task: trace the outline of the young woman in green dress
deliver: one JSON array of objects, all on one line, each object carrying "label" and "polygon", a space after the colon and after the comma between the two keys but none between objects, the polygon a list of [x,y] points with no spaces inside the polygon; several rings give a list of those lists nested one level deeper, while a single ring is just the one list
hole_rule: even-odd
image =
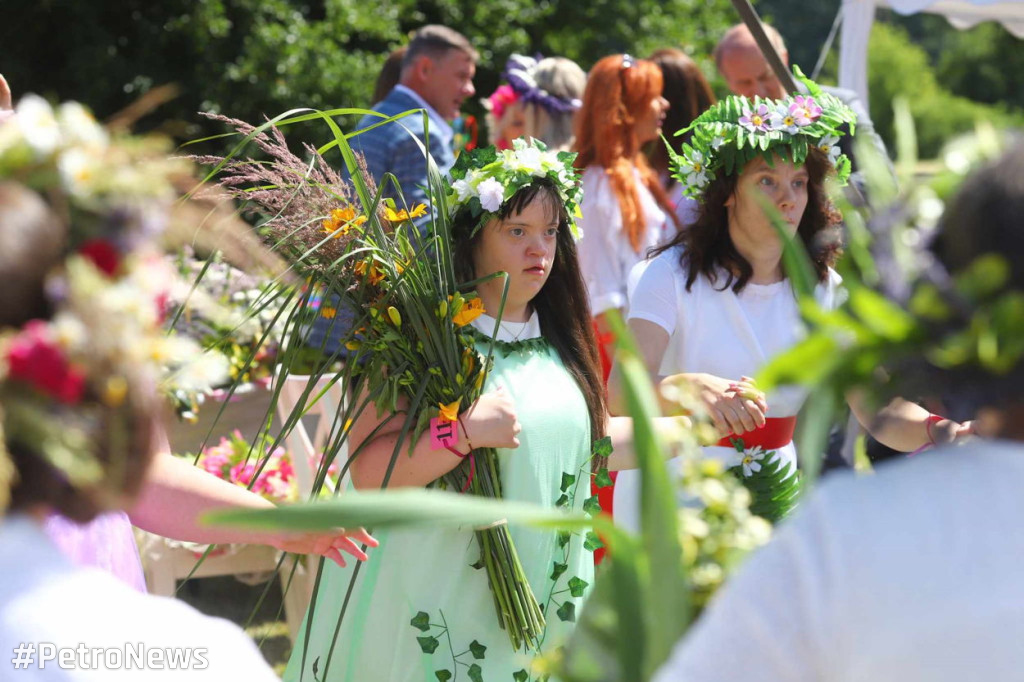
[{"label": "young woman in green dress", "polygon": [[[590,494],[590,474],[605,466],[612,469],[633,467],[631,420],[608,417],[585,288],[578,262],[572,213],[579,190],[571,154],[556,154],[520,142],[496,165],[493,150],[467,153],[456,167],[451,187],[453,254],[458,278],[465,283],[498,271],[508,272],[508,295],[495,339],[494,365],[487,378],[482,396],[460,415],[458,452],[489,446],[497,449],[504,498],[580,510]],[[377,532],[380,543],[348,591],[353,570],[328,565],[323,574],[309,629],[300,634],[285,676],[285,680],[372,680],[437,682],[452,679],[505,681],[538,679],[530,667],[535,652],[515,648],[499,625],[485,570],[478,569],[480,553],[472,528]],[[594,564],[583,533],[569,534],[513,526],[510,532],[526,575],[547,622],[539,647],[544,652],[564,641],[593,581]],[[397,429],[373,434],[383,420],[370,408],[351,427],[352,444],[365,444],[350,468],[355,489],[379,489],[400,434]],[[445,449],[431,449],[429,432],[398,457],[388,487],[426,486],[459,465],[463,459]],[[498,277],[476,287],[485,311],[498,311],[505,279]],[[496,324],[493,317],[484,314],[472,322],[484,353]],[[608,459],[592,457],[592,443],[608,434],[616,450]]]}]

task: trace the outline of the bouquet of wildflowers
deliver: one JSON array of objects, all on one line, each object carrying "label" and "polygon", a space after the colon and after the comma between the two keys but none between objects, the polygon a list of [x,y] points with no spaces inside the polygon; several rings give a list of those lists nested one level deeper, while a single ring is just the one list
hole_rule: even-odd
[{"label": "bouquet of wildflowers", "polygon": [[[477,351],[470,323],[485,312],[480,298],[466,291],[477,283],[456,285],[451,259],[452,247],[446,221],[434,219],[431,239],[423,238],[411,218],[426,211],[422,204],[409,211],[384,206],[385,222],[371,221],[360,228],[353,219],[336,228],[352,241],[354,258],[348,262],[353,280],[338,305],[365,312],[356,319],[345,344],[353,355],[351,364],[377,405],[378,414],[396,414],[400,399],[407,401],[413,418],[410,441],[415,443],[434,418],[443,423],[457,423],[459,413],[479,397],[492,359]],[[481,565],[486,568],[500,624],[508,631],[513,648],[538,646],[546,621],[523,570],[507,527],[503,524],[476,532],[481,551]],[[470,454],[464,463],[434,483],[441,487],[497,499],[502,496],[497,454],[492,448],[481,448]]]},{"label": "bouquet of wildflowers", "polygon": [[[492,206],[501,173],[510,177],[501,192],[510,192],[531,181],[535,171],[573,173],[562,158],[532,147],[510,152],[514,163],[506,173],[496,158],[486,169],[452,188],[431,165],[432,211],[424,205],[409,207],[390,199],[379,200],[380,193],[353,156],[349,160],[351,183],[343,180],[329,168],[317,151],[310,148],[308,164],[291,153],[278,129],[224,119],[255,142],[271,161],[212,158],[200,160],[218,163],[221,189],[246,202],[251,212],[265,217],[259,227],[268,242],[277,246],[310,278],[289,321],[293,334],[285,333],[288,357],[297,357],[297,341],[310,338],[309,329],[320,329],[323,337],[320,347],[307,348],[301,367],[312,365],[316,377],[345,354],[344,380],[351,395],[367,395],[381,415],[402,419],[399,404],[405,413],[402,444],[395,451],[383,484],[385,488],[403,447],[418,440],[433,419],[450,424],[480,396],[490,361],[490,350],[480,354],[468,325],[485,311],[474,290],[478,282],[458,283],[455,274],[449,210],[469,200],[482,221]],[[538,646],[545,622],[505,525],[476,532],[501,625],[507,630],[514,648]],[[466,457],[465,462],[432,485],[500,499],[502,495],[496,452],[483,448]],[[575,188],[575,174],[563,186]],[[348,429],[340,429],[339,439],[345,439]],[[501,310],[488,312],[500,319]],[[357,447],[349,458],[360,456]]]}]

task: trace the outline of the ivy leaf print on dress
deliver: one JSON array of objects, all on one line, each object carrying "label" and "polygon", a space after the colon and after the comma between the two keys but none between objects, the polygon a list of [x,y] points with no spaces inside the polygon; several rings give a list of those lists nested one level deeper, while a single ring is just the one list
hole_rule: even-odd
[{"label": "ivy leaf print on dress", "polygon": [[424,653],[432,654],[436,650],[439,645],[439,642],[436,637],[418,637],[416,638],[421,648]]},{"label": "ivy leaf print on dress", "polygon": [[571,622],[575,622],[575,603],[566,600],[556,612],[558,616],[562,621]]},{"label": "ivy leaf print on dress", "polygon": [[424,632],[428,631],[430,629],[429,620],[429,615],[425,612],[420,611],[416,615],[410,622],[412,626]]},{"label": "ivy leaf print on dress", "polygon": [[596,533],[588,530],[584,544],[584,548],[591,551],[604,547],[604,544]]},{"label": "ivy leaf print on dress", "polygon": [[487,647],[475,640],[469,644],[469,649],[475,659],[481,660],[485,658],[485,652]]},{"label": "ivy leaf print on dress", "polygon": [[585,590],[589,584],[588,582],[574,576],[568,582],[568,586],[570,593],[573,597],[583,597]]},{"label": "ivy leaf print on dress", "polygon": [[477,664],[472,664],[469,668],[467,672],[468,676],[472,682],[483,682],[482,672],[482,668]]}]

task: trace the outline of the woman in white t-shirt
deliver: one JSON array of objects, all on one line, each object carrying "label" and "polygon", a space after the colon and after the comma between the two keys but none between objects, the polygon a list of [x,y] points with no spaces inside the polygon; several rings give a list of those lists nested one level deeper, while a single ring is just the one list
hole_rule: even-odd
[{"label": "woman in white t-shirt", "polygon": [[[683,145],[683,154],[674,158],[689,194],[701,202],[700,218],[639,268],[630,298],[628,324],[653,379],[676,382],[681,376],[696,388],[723,439],[704,452],[732,467],[747,458],[780,457],[784,464],[797,465],[792,439],[797,414],[806,395],[798,388],[785,388],[761,395],[750,380],[771,357],[794,346],[803,333],[795,294],[782,265],[783,244],[764,207],[777,211],[787,232],[806,246],[818,281],[816,295],[827,308],[838,304],[840,277],[830,268],[839,253],[838,218],[825,192],[824,179],[837,170],[842,181],[849,172],[849,162],[830,147],[838,138],[840,124],[854,120],[851,110],[813,86],[811,96],[753,103],[735,96],[718,103],[694,122],[691,142]],[[931,442],[952,440],[961,430],[960,424],[933,416],[918,405],[897,399],[883,410],[879,418],[852,402],[855,415],[881,442],[908,452]],[[626,471],[616,481],[613,510],[616,520],[631,528],[638,525],[639,479]],[[615,371],[609,384],[612,413],[621,413],[623,399]]]},{"label": "woman in white t-shirt", "polygon": [[663,81],[660,69],[651,61],[635,59],[629,55],[611,55],[600,60],[589,73],[577,124],[577,135],[574,149],[579,153],[574,166],[583,170],[582,183],[583,191],[581,227],[585,236],[579,247],[580,260],[588,290],[591,310],[596,319],[605,374],[610,370],[609,336],[603,323],[603,315],[611,310],[625,311],[627,303],[627,280],[630,270],[650,249],[670,240],[678,231],[673,207],[655,173],[640,150],[643,145],[658,138],[668,105],[662,94]]}]

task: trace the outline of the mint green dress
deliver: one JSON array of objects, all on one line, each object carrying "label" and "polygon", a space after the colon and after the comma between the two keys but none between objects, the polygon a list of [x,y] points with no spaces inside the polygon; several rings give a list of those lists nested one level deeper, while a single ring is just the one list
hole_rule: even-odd
[{"label": "mint green dress", "polygon": [[[374,533],[380,543],[359,571],[342,623],[337,625],[356,562],[345,569],[327,561],[315,604],[311,632],[303,626],[284,676],[285,681],[406,682],[435,682],[446,680],[509,682],[538,679],[530,673],[532,653],[514,650],[506,632],[500,629],[485,570],[472,567],[481,555],[471,527],[460,529],[423,529]],[[576,478],[566,489],[570,508],[580,511],[590,492],[590,429],[585,399],[553,348],[540,338],[495,347],[495,363],[484,390],[503,386],[513,396],[522,430],[519,449],[498,451],[505,498],[555,507],[563,493],[563,473]],[[594,579],[593,554],[584,547],[584,533],[567,535],[513,525],[510,530],[525,572],[548,621],[541,651],[548,651],[564,642]]]}]

